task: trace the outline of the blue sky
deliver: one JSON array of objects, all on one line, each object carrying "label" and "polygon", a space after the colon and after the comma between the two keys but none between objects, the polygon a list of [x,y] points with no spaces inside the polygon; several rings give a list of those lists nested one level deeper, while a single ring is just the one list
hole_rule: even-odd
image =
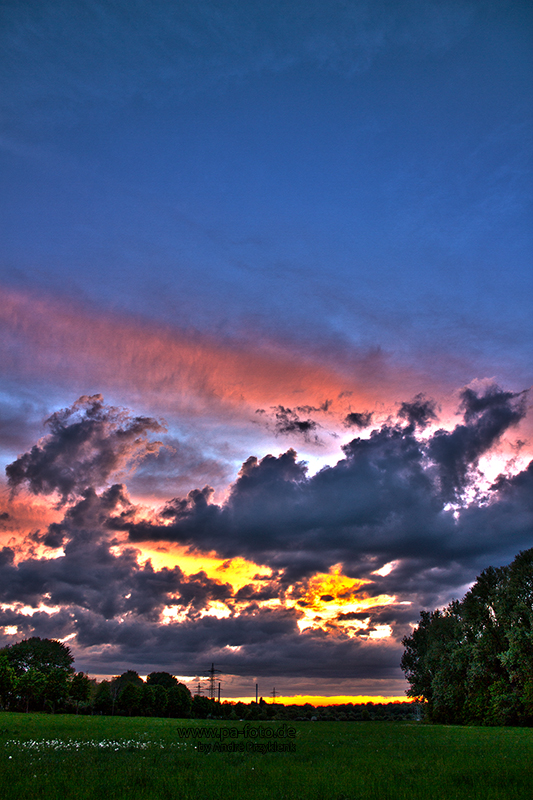
[{"label": "blue sky", "polygon": [[422,350],[458,346],[456,328],[461,328],[461,350],[467,357],[525,368],[524,326],[530,324],[531,244],[529,237],[530,176],[531,13],[527,3],[392,3],[171,4],[69,3],[23,4],[5,4],[5,94],[3,223],[6,279],[62,291],[82,292],[98,302],[198,326],[232,326],[252,316],[266,333],[286,330],[298,339],[320,317],[320,327],[358,345],[377,345],[416,358]]},{"label": "blue sky", "polygon": [[[168,433],[159,460],[149,454],[129,486],[136,497],[164,499],[210,484],[222,504],[243,461],[294,447],[312,468],[335,464],[355,432],[345,425],[348,412],[371,412],[378,428],[420,393],[436,400],[440,423],[450,430],[467,384],[489,397],[493,383],[514,394],[531,386],[531,183],[532,9],[527,2],[270,2],[22,2],[3,3],[1,28],[2,124],[0,151],[3,190],[0,213],[3,365],[0,446],[6,466],[44,435],[43,420],[83,395],[104,394],[107,402],[165,421]],[[529,451],[530,414],[525,413],[491,443],[504,461]],[[515,553],[480,550],[464,574],[424,598],[427,603],[460,591],[491,558],[510,559]],[[14,524],[6,541],[23,534]]]}]

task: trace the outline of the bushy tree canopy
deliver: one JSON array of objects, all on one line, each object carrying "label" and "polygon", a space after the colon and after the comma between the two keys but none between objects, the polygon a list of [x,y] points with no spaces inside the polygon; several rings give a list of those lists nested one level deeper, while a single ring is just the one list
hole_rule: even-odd
[{"label": "bushy tree canopy", "polygon": [[178,681],[176,677],[167,672],[151,672],[147,677],[147,684],[153,686],[159,685],[167,689],[178,685]]},{"label": "bushy tree canopy", "polygon": [[1,652],[8,660],[18,677],[31,669],[47,675],[57,669],[63,670],[70,674],[74,672],[72,665],[74,659],[69,648],[63,643],[57,640],[45,639],[38,637],[32,637],[4,648]]},{"label": "bushy tree canopy", "polygon": [[472,588],[461,601],[454,601],[444,610],[422,611],[420,621],[412,635],[403,639],[405,649],[401,665],[410,684],[408,696],[424,698],[428,718],[436,723],[533,724],[533,548],[520,553],[509,566],[498,568],[490,567],[481,574]]},{"label": "bushy tree canopy", "polygon": [[119,676],[113,678],[111,682],[111,692],[117,697],[121,696],[122,693],[129,684],[133,684],[135,686],[144,686],[144,681],[135,670],[128,670]]},{"label": "bushy tree canopy", "polygon": [[0,671],[4,678],[2,682],[2,702],[4,706],[12,704],[25,710],[47,708],[54,711],[58,704],[62,704],[68,696],[74,671],[72,664],[74,660],[69,648],[60,641],[33,637],[3,648],[0,652],[0,660],[4,666]]}]

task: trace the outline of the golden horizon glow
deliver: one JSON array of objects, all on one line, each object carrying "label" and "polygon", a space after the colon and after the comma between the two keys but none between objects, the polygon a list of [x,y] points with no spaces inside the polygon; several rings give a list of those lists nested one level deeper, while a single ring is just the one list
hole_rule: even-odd
[{"label": "golden horizon glow", "polygon": [[[276,701],[274,704],[271,697],[262,697],[268,705],[304,705],[308,703],[314,706],[343,705],[349,703],[358,704],[369,703],[384,703],[415,702],[411,699],[404,695],[336,695],[332,696],[314,695],[276,695]],[[228,698],[221,697],[221,702],[235,703],[240,702],[246,703],[255,702],[255,696],[243,696]]]}]

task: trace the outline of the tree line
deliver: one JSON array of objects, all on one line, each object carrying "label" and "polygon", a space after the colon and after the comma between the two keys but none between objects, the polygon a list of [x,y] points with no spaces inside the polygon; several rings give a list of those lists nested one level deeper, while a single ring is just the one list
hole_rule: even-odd
[{"label": "tree line", "polygon": [[188,688],[167,672],[152,672],[145,681],[132,669],[108,681],[97,682],[82,672],[75,673],[73,666],[74,659],[69,648],[60,641],[33,637],[0,650],[0,703],[3,710],[91,713],[187,717],[193,712],[202,715],[206,710],[206,704],[214,703],[205,697],[192,697]]},{"label": "tree line", "polygon": [[0,706],[3,710],[139,716],[260,721],[264,720],[355,721],[399,721],[412,718],[417,714],[412,703],[355,704],[351,703],[315,707],[308,703],[304,705],[287,705],[279,703],[267,703],[261,698],[258,703],[249,703],[225,701],[220,703],[200,694],[192,696],[188,688],[168,672],[151,672],[145,682],[136,671],[130,670],[110,680],[98,682],[81,672],[75,673],[70,649],[63,642],[33,637],[0,650]]},{"label": "tree line", "polygon": [[412,635],[403,639],[404,650],[401,665],[410,684],[407,694],[422,701],[426,717],[431,722],[458,724],[517,725],[533,725],[533,548],[519,553],[510,565],[498,568],[490,567],[482,572],[470,590],[461,601],[453,600],[445,610],[422,611],[419,622]]}]

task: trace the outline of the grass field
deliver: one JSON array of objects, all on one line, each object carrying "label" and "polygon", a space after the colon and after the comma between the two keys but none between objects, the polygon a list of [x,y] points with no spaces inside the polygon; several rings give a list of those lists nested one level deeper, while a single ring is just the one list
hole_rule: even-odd
[{"label": "grass field", "polygon": [[[4,800],[96,800],[227,800],[495,800],[530,800],[533,796],[533,729],[429,726],[413,723],[361,722],[287,722],[295,731],[293,739],[279,739],[293,750],[288,752],[249,752],[247,748],[269,741],[267,727],[279,732],[280,722],[251,723],[245,738],[244,723],[165,719],[93,717],[0,713],[0,792]],[[203,735],[195,740],[178,734],[178,726],[232,728],[234,738],[210,739]],[[214,752],[213,744],[243,743],[244,752]]]}]

